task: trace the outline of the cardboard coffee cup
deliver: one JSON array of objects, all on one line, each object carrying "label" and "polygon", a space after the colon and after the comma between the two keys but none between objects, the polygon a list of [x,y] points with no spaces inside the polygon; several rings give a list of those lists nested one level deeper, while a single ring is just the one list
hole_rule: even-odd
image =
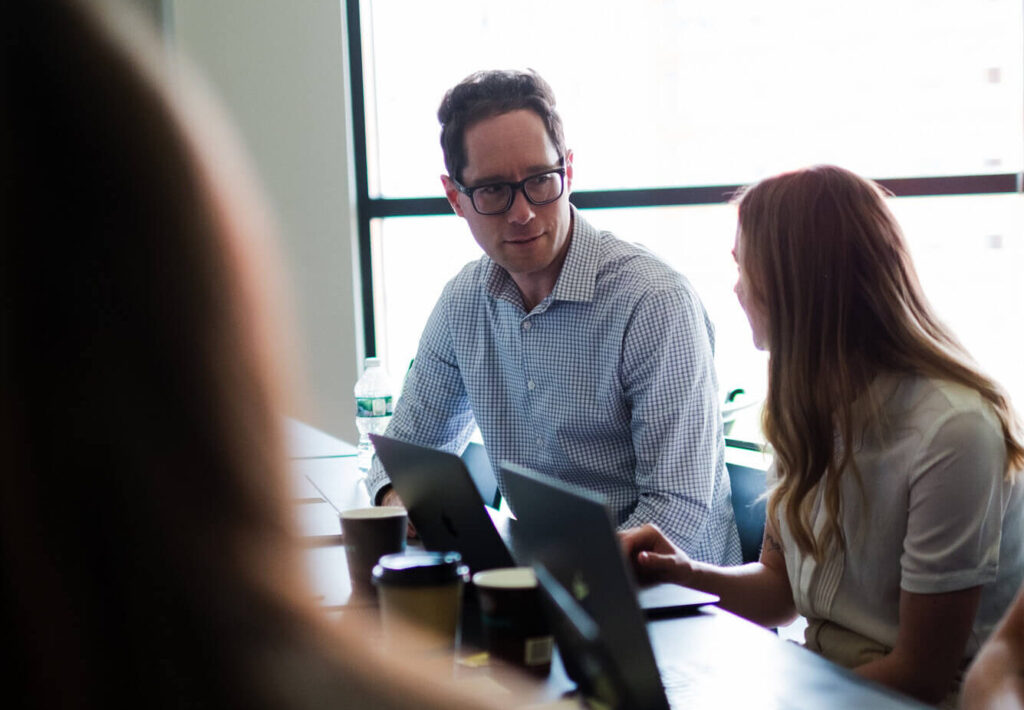
[{"label": "cardboard coffee cup", "polygon": [[382,506],[347,510],[340,512],[340,521],[353,595],[359,597],[372,597],[376,594],[372,581],[372,571],[381,556],[401,552],[406,548],[407,511],[401,507]]},{"label": "cardboard coffee cup", "polygon": [[550,670],[553,647],[553,637],[542,607],[538,585],[533,569],[528,567],[514,567],[489,570],[476,573],[473,578],[481,611],[483,632],[487,650],[491,656],[516,665],[538,675],[547,675]]},{"label": "cardboard coffee cup", "polygon": [[453,649],[459,641],[459,624],[464,583],[468,581],[469,568],[461,563],[461,555],[457,552],[410,551],[403,554],[393,554],[382,557],[373,572],[374,583],[377,587],[385,642],[413,651],[441,651]]}]

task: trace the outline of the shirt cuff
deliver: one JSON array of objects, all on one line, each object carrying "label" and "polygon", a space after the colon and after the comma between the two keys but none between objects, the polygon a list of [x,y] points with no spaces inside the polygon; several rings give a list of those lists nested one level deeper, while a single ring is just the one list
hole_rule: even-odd
[{"label": "shirt cuff", "polygon": [[374,506],[380,506],[382,499],[386,493],[392,490],[392,485],[386,481],[374,492],[372,502]]}]

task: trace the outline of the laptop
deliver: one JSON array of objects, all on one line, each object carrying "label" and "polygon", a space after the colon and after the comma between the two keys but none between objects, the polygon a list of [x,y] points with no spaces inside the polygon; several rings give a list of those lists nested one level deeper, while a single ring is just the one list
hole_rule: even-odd
[{"label": "laptop", "polygon": [[[563,668],[592,707],[652,709],[707,707],[763,707],[784,708],[865,707],[902,709],[926,707],[906,697],[855,678],[852,673],[791,644],[782,643],[767,634],[742,635],[744,648],[736,648],[718,633],[708,634],[707,616],[698,613],[690,622],[658,622],[649,627],[635,600],[633,575],[620,551],[610,512],[598,496],[521,467],[503,464],[501,468],[510,502],[514,502],[520,517],[514,530],[518,553],[534,567]],[[736,657],[745,657],[742,674],[731,664]]]},{"label": "laptop", "polygon": [[[527,468],[502,462],[501,468],[510,502],[519,517],[514,533],[521,558],[535,567],[567,675],[576,682],[584,696],[614,708],[669,708],[645,625],[646,620],[637,602],[637,585],[621,551],[611,515],[600,496],[541,475]],[[670,586],[692,594],[696,605],[718,602],[718,597],[675,585]]]},{"label": "laptop", "polygon": [[615,638],[612,633],[604,629],[566,587],[559,583],[543,562],[537,561],[533,565],[542,595],[542,602],[556,640],[559,654],[567,675],[577,684],[578,692],[594,706],[609,708],[643,708],[651,710],[669,710],[670,706],[662,684],[651,646],[644,629],[644,621],[635,605],[622,607],[626,623],[635,625],[624,637]]},{"label": "laptop", "polygon": [[[480,489],[460,457],[450,453],[401,441],[386,436],[370,434],[370,438],[395,490],[405,504],[411,521],[427,549],[459,551],[472,572],[517,564],[514,535],[510,532],[516,522],[506,514],[485,506]],[[717,601],[717,597],[673,584],[659,584],[639,589],[639,604],[648,616],[666,616],[689,612],[701,605]]]},{"label": "laptop", "polygon": [[498,512],[486,506],[478,488],[462,459],[454,454],[401,441],[381,435],[369,434],[377,455],[407,510],[409,518],[427,549],[458,551],[472,573],[499,567],[516,566],[508,545],[498,529],[505,526]]}]

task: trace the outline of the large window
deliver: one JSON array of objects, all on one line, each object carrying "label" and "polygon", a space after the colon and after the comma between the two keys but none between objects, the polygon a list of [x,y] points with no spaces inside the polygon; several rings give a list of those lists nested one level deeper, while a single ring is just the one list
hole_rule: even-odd
[{"label": "large window", "polygon": [[[477,68],[534,67],[554,86],[575,158],[574,200],[592,223],[658,252],[694,282],[717,326],[717,362],[723,393],[740,387],[755,396],[764,389],[765,357],[752,347],[749,329],[732,292],[736,272],[730,256],[736,212],[725,202],[732,187],[799,165],[832,162],[882,181],[898,195],[890,204],[904,227],[929,297],[986,370],[1006,385],[1024,407],[1024,370],[1018,364],[1024,341],[1024,217],[1024,82],[1022,0],[862,0],[857,4],[808,0],[697,2],[692,0],[456,1],[349,0],[352,57],[368,350],[379,353],[398,380],[412,359],[421,329],[444,283],[481,251],[442,197],[436,107],[446,89]],[[742,433],[756,439],[756,425]]]}]

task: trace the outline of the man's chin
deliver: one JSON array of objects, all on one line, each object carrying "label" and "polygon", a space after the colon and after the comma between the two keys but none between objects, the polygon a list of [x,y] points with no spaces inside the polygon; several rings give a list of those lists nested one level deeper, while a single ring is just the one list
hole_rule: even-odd
[{"label": "man's chin", "polygon": [[550,255],[543,253],[538,241],[534,240],[528,244],[517,246],[504,245],[495,261],[504,268],[511,273],[529,273],[541,269],[551,261]]}]

